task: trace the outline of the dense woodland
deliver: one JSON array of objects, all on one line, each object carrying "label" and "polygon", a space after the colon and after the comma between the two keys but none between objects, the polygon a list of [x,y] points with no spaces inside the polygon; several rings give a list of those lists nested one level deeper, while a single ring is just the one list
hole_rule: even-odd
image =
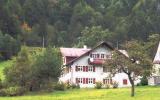
[{"label": "dense woodland", "polygon": [[20,46],[23,45],[41,47],[51,45],[57,47],[63,46],[72,47],[80,47],[85,44],[91,47],[101,41],[109,41],[115,48],[119,44],[123,43],[127,40],[136,39],[144,42],[148,42],[149,36],[154,40],[156,37],[159,41],[160,23],[160,0],[99,0],[0,0],[0,59],[7,59],[16,54],[20,50]]}]

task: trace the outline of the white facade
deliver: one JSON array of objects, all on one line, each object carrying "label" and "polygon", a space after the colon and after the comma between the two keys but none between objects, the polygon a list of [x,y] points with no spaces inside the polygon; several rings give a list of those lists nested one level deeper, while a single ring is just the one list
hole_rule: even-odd
[{"label": "white facade", "polygon": [[153,62],[154,66],[153,64],[153,71],[152,75],[148,78],[148,84],[153,86],[154,85],[160,85],[160,42],[159,45],[154,59]]},{"label": "white facade", "polygon": [[[78,59],[74,61],[73,62],[73,63],[69,65],[64,67],[64,70],[68,70],[69,71],[65,72],[60,76],[59,81],[66,82],[68,82],[72,84],[77,84],[77,79],[79,84],[81,88],[93,88],[95,86],[95,82],[102,82],[104,84],[110,84],[114,82],[114,81],[118,83],[118,87],[127,87],[131,86],[130,81],[129,83],[128,76],[124,73],[119,73],[115,74],[115,76],[111,78],[109,72],[105,71],[102,65],[93,65],[88,62],[89,59],[93,57],[89,56],[92,54],[99,54],[99,58],[97,59],[110,59],[112,49],[102,46],[99,47],[88,53]],[[88,70],[83,70],[83,66],[87,66]],[[78,72],[76,69],[77,67],[75,66],[78,66]],[[140,81],[136,81],[135,84],[136,84]],[[102,56],[105,55],[104,57]]]}]

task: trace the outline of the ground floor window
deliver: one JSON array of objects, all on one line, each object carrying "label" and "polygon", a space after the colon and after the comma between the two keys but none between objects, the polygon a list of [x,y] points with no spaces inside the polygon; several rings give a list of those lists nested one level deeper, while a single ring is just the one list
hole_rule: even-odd
[{"label": "ground floor window", "polygon": [[128,83],[127,79],[123,79],[123,85],[127,85]]},{"label": "ground floor window", "polygon": [[110,78],[106,78],[108,79],[103,79],[103,84],[112,84],[112,79]]},{"label": "ground floor window", "polygon": [[76,84],[80,84],[78,83],[85,84],[95,84],[95,78],[76,78]]}]

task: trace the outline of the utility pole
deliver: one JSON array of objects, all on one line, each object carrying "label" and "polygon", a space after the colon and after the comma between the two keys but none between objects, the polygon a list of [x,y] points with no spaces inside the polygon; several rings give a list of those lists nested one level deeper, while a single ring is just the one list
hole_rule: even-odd
[{"label": "utility pole", "polygon": [[45,45],[44,40],[44,35],[42,38],[42,46],[44,49],[44,43]]}]

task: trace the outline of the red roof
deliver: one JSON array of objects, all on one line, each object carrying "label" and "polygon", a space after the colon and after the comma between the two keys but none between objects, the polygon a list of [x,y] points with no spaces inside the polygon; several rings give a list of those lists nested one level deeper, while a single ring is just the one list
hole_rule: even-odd
[{"label": "red roof", "polygon": [[63,56],[76,57],[78,57],[89,51],[90,51],[90,49],[78,48],[60,48],[60,50]]}]

